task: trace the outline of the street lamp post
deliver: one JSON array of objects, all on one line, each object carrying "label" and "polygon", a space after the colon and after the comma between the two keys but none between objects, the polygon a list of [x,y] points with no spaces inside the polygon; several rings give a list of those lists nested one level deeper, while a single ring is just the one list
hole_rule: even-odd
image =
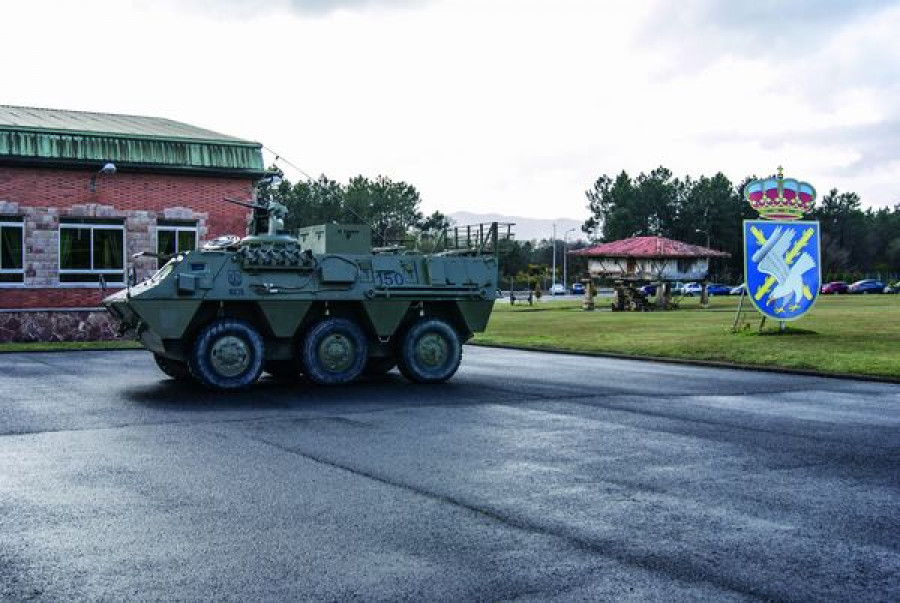
[{"label": "street lamp post", "polygon": [[564,289],[568,290],[567,267],[567,234],[578,229],[574,227],[565,231],[564,236],[563,259],[563,283]]},{"label": "street lamp post", "polygon": [[[701,296],[700,302],[702,307],[706,307],[708,303],[708,294],[707,283],[705,279],[702,283]],[[708,225],[706,230],[698,228],[694,230],[698,233],[702,233],[706,235],[706,248],[709,249],[710,245],[710,235]],[[709,263],[711,260],[707,258],[708,265],[707,272],[707,279],[709,275]]]},{"label": "street lamp post", "polygon": [[553,227],[553,232],[551,241],[552,249],[552,266],[551,289],[551,293],[552,295],[553,287],[556,283],[556,248],[555,244],[556,238],[556,226],[554,222]]},{"label": "street lamp post", "polygon": [[709,213],[710,207],[708,203],[704,210],[703,222],[704,228],[697,228],[694,230],[698,233],[702,233],[706,235],[706,247],[709,248],[710,246],[710,230]]},{"label": "street lamp post", "polygon": [[696,228],[694,232],[704,234],[706,235],[706,247],[709,248],[710,246],[710,234],[708,229],[704,230],[705,229]]}]

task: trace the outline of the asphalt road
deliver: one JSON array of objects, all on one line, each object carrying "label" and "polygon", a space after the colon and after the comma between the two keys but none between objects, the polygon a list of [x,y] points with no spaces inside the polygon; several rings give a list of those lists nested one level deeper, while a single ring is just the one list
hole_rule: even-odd
[{"label": "asphalt road", "polygon": [[235,395],[217,395],[165,380],[146,352],[0,354],[0,599],[275,600],[279,599],[598,600],[756,599],[884,601],[900,599],[900,387],[882,384],[468,347],[459,375],[445,386],[413,386],[397,375],[338,389],[264,380],[255,390]]}]

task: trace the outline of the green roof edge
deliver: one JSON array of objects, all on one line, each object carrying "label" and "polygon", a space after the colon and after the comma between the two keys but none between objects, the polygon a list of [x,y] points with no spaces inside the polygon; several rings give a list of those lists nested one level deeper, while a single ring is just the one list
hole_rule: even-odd
[{"label": "green roof edge", "polygon": [[0,125],[0,131],[17,132],[24,132],[44,134],[82,136],[100,138],[134,139],[179,142],[191,142],[205,144],[257,147],[262,148],[262,143],[236,138],[222,138],[218,139],[139,134],[129,134],[108,132],[36,127],[30,126],[20,126]]}]

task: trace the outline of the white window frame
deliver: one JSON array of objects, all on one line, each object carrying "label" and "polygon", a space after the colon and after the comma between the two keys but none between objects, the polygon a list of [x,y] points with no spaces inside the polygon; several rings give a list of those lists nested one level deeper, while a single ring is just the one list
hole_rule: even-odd
[{"label": "white window frame", "polygon": [[182,225],[157,225],[156,230],[154,253],[159,253],[159,231],[173,232],[175,235],[175,256],[183,252],[184,251],[178,248],[178,236],[180,232],[194,232],[194,248],[190,250],[193,251],[197,249],[199,244],[198,225],[196,224],[192,226]]},{"label": "white window frame", "polygon": [[[62,287],[93,288],[100,288],[99,275],[119,271],[114,269],[63,269],[61,250],[62,230],[67,229],[90,229],[91,233],[90,248],[90,264],[94,267],[94,230],[117,230],[122,232],[122,267],[123,281],[107,282],[107,286],[124,286],[127,278],[128,265],[126,260],[127,256],[127,232],[124,224],[101,224],[69,222],[59,224],[58,241],[58,285]],[[65,274],[97,274],[99,279],[93,283],[89,281],[81,282],[63,282],[60,277]]]},{"label": "white window frame", "polygon": [[4,282],[0,281],[0,287],[24,287],[25,259],[25,231],[24,222],[20,221],[12,222],[4,221],[0,217],[0,228],[7,227],[16,227],[20,229],[21,233],[22,243],[21,247],[22,251],[22,268],[14,269],[5,269],[0,264],[0,274],[22,274],[22,282]]}]

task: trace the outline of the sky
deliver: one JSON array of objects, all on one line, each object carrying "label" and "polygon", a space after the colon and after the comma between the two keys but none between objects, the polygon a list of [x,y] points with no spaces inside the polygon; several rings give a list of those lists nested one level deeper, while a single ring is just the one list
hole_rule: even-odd
[{"label": "sky", "polygon": [[[783,164],[786,175],[810,182],[823,194],[833,187],[860,193],[864,206],[880,207],[900,202],[900,1],[852,0],[679,0],[151,0],[9,1],[0,2],[0,104],[161,116],[258,141],[306,173],[344,181],[353,175],[384,175],[413,184],[421,191],[424,210],[490,212],[545,218],[588,218],[584,193],[601,174],[640,173],[664,164],[678,176],[723,173],[737,183],[748,175],[769,175]],[[304,176],[285,162],[280,164],[292,181]]]}]

